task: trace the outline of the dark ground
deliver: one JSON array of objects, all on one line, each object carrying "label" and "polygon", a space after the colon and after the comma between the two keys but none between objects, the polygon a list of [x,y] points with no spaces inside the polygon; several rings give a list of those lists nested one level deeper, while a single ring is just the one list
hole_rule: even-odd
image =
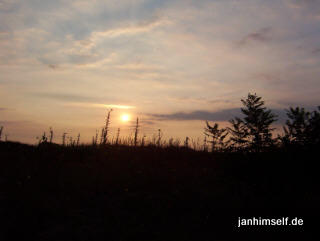
[{"label": "dark ground", "polygon": [[[312,235],[312,240],[320,240],[315,237],[319,216],[319,206],[320,200],[319,187],[318,150],[276,150],[258,154],[228,153],[213,153],[198,152],[183,148],[169,148],[110,146],[101,148],[91,146],[69,147],[45,144],[37,147],[11,142],[0,142],[0,191],[1,213],[0,240],[27,240],[40,241],[86,240],[90,241],[109,240],[119,241],[132,240],[162,240],[248,240],[247,235],[255,236],[256,240],[305,240]],[[285,217],[299,217],[304,219],[304,226],[278,227],[247,227],[237,228],[239,216],[249,218],[253,216],[266,218]]]}]

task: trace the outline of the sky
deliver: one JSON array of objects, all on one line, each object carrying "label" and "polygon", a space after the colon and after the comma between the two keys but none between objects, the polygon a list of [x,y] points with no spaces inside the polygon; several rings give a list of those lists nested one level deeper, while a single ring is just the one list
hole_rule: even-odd
[{"label": "sky", "polygon": [[[64,131],[75,138],[80,133],[82,142],[88,142],[104,124],[107,109],[112,108],[110,129],[112,137],[120,127],[122,137],[133,134],[133,122],[138,116],[141,126],[140,134],[151,138],[160,128],[164,138],[176,137],[182,139],[188,136],[195,139],[202,139],[205,120],[219,123],[223,126],[228,125],[227,121],[238,114],[242,99],[250,92],[262,96],[267,106],[280,115],[280,126],[286,107],[299,106],[310,108],[320,105],[320,1],[316,0],[136,0],[56,0],[0,0],[0,123],[9,140],[34,143],[43,132],[53,128],[56,142],[61,142],[61,136]],[[123,114],[130,114],[131,122],[120,121]]]}]

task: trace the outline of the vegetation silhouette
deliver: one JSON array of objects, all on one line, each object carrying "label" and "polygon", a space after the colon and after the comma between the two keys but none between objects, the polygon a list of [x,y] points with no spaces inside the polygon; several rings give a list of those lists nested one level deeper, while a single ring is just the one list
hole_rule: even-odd
[{"label": "vegetation silhouette", "polygon": [[287,111],[287,115],[289,119],[286,122],[286,126],[284,126],[284,136],[280,137],[282,143],[286,146],[302,147],[319,146],[320,142],[320,105],[318,108],[319,111],[316,110],[312,112],[307,111],[303,108],[295,107],[297,108],[291,108]]},{"label": "vegetation silhouette", "polygon": [[234,119],[230,120],[232,127],[228,129],[233,136],[231,139],[236,146],[249,148],[254,151],[260,151],[266,147],[269,147],[274,144],[275,140],[272,137],[272,132],[275,128],[271,128],[271,124],[276,121],[275,116],[271,111],[264,107],[264,102],[256,94],[252,94],[248,93],[247,99],[241,101],[245,108],[241,108],[241,112],[244,114],[244,118],[237,117]]},{"label": "vegetation silhouette", "polygon": [[[196,150],[191,148],[188,136],[184,143],[171,139],[164,143],[161,130],[148,142],[144,136],[139,140],[139,118],[136,122],[134,138],[119,138],[120,128],[115,139],[108,138],[111,111],[107,112],[106,124],[99,140],[98,130],[91,144],[80,144],[80,133],[77,140],[67,139],[67,133],[63,134],[61,145],[52,142],[54,129],[50,128],[49,139],[44,132],[37,145],[28,145],[15,142],[0,141],[1,164],[0,173],[0,188],[1,216],[5,221],[2,227],[1,240],[124,240],[222,240],[241,239],[241,235],[269,230],[267,227],[237,229],[238,217],[303,217],[306,224],[303,228],[290,226],[283,228],[274,227],[272,231],[283,232],[288,239],[305,238],[312,225],[313,218],[318,217],[320,197],[318,185],[319,129],[319,111],[308,112],[302,108],[290,108],[287,113],[288,119],[284,128],[285,133],[273,138],[271,125],[275,120],[275,116],[265,107],[261,97],[249,93],[247,100],[242,100],[244,118],[237,117],[230,121],[232,127],[220,129],[217,123],[211,124],[206,121],[205,134],[205,143]],[[211,144],[211,151],[207,151],[206,141]]]},{"label": "vegetation silhouette", "polygon": [[212,126],[211,127],[208,121],[206,121],[206,125],[204,134],[210,139],[212,139],[208,141],[206,138],[206,142],[211,143],[211,150],[212,152],[221,150],[225,149],[228,144],[228,142],[224,142],[224,140],[228,134],[227,131],[227,129],[219,129],[219,127],[218,123],[216,123]]}]

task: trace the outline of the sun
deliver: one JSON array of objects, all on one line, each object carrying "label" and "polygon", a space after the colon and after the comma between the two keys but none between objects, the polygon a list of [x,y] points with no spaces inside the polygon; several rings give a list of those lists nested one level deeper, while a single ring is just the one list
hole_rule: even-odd
[{"label": "sun", "polygon": [[128,122],[130,119],[130,115],[126,114],[122,114],[121,117],[121,121],[124,122]]}]

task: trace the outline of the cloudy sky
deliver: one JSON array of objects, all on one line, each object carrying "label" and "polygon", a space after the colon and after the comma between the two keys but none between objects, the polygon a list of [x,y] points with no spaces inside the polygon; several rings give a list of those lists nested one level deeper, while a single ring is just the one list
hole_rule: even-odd
[{"label": "cloudy sky", "polygon": [[131,133],[132,122],[122,122],[119,117],[127,112],[132,120],[138,116],[141,120],[142,128],[141,133],[150,137],[160,128],[166,137],[181,137],[188,136],[201,138],[205,119],[224,123],[238,113],[241,98],[245,98],[249,91],[262,96],[268,106],[278,112],[290,106],[312,107],[320,104],[320,1],[316,0],[136,0],[23,0],[0,0],[0,122],[9,139],[35,143],[38,136],[52,126],[56,134],[56,142],[60,141],[63,131],[75,137],[79,131],[84,141],[88,141],[103,125],[107,108],[113,108],[111,121],[112,135],[119,126],[124,136]]}]

